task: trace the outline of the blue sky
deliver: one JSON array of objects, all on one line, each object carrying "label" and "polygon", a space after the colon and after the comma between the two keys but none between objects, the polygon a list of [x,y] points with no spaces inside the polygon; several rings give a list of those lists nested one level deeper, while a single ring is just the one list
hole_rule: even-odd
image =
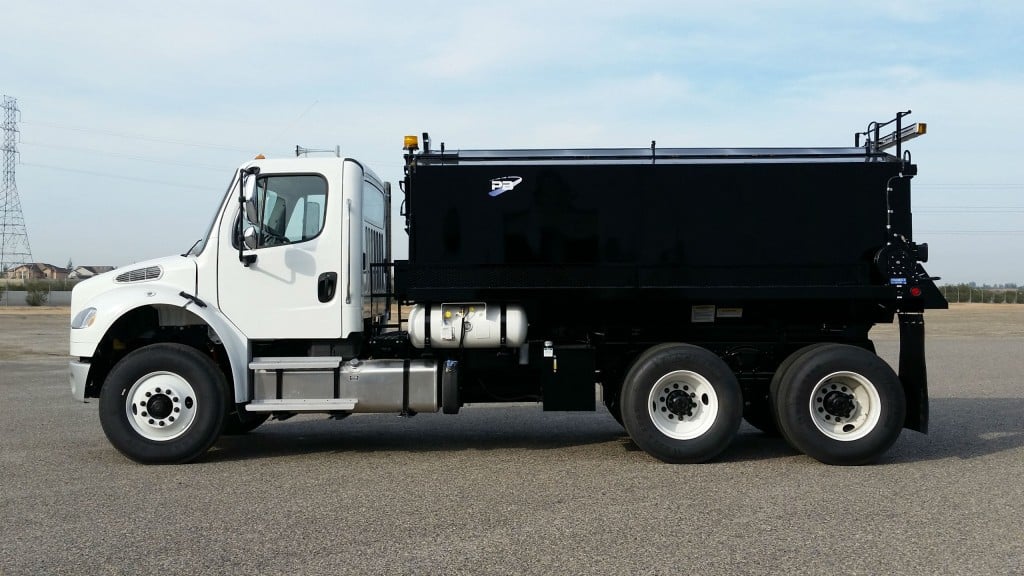
[{"label": "blue sky", "polygon": [[921,169],[914,188],[916,240],[931,244],[929,272],[947,281],[1024,282],[1024,162],[1019,158],[1024,127],[1024,4],[1013,2],[888,1],[883,3],[765,2],[446,2],[442,3],[262,2],[38,2],[4,6],[5,35],[0,47],[0,93],[16,97],[22,114],[17,181],[34,259],[55,264],[122,264],[184,251],[202,234],[234,168],[257,153],[290,157],[295,147],[334,148],[365,161],[387,181],[401,178],[401,136],[426,131],[450,147],[646,147],[653,138],[662,146],[844,146],[871,120],[889,120],[897,110],[914,109],[913,120],[929,122],[929,134],[908,145]]}]

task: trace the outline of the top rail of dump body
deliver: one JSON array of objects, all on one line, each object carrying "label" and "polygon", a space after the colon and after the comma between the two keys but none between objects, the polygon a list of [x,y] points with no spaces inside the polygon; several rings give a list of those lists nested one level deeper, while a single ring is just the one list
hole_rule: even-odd
[{"label": "top rail of dump body", "polygon": [[[865,131],[854,133],[854,147],[752,148],[659,148],[653,139],[649,148],[582,149],[511,149],[447,151],[443,142],[438,150],[431,150],[429,134],[423,132],[423,151],[418,153],[419,141],[415,136],[406,136],[407,164],[436,165],[452,165],[471,163],[480,165],[497,164],[632,164],[800,163],[880,162],[901,163],[908,168],[911,164],[909,154],[903,154],[903,143],[927,133],[927,124],[921,123],[905,126],[902,120],[912,112],[908,110],[896,114],[895,118],[886,122],[871,122]],[[894,125],[894,131],[884,135],[882,129]],[[883,152],[890,148],[896,148],[896,155]]]},{"label": "top rail of dump body", "polygon": [[480,165],[495,164],[697,164],[729,163],[789,163],[888,162],[900,162],[899,158],[886,153],[851,147],[839,148],[660,148],[584,149],[463,150],[448,151],[443,147],[439,150],[425,150],[416,156],[416,162],[421,165],[454,165],[468,163]]}]

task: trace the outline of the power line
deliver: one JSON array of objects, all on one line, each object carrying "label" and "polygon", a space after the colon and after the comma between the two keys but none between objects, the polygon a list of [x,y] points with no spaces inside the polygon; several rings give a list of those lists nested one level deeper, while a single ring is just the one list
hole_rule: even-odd
[{"label": "power line", "polygon": [[917,208],[913,210],[913,214],[946,214],[951,215],[970,214],[1011,213],[1024,213],[1024,207],[1012,206],[1006,206],[1002,207],[994,206],[989,207],[941,207]]},{"label": "power line", "polygon": [[988,235],[992,236],[1015,235],[1024,235],[1024,230],[915,230],[914,235],[942,235],[983,236]]},{"label": "power line", "polygon": [[42,164],[21,162],[21,165],[30,167],[84,174],[94,176],[131,181],[149,184],[191,189],[208,191],[212,188],[208,186],[199,186],[149,179],[114,174],[57,166]]},{"label": "power line", "polygon": [[929,189],[934,188],[963,188],[976,189],[980,188],[989,189],[1024,189],[1024,184],[1016,183],[992,184],[964,183],[966,184],[915,184],[914,188],[918,189],[923,188]]},{"label": "power line", "polygon": [[184,162],[180,162],[172,160],[125,154],[74,146],[38,143],[38,142],[21,141],[22,145],[36,146],[54,149],[65,150],[128,159],[154,163],[221,171],[225,170],[224,166],[217,166]]},{"label": "power line", "polygon": [[47,122],[23,122],[23,124],[37,126],[42,126],[46,127],[79,132],[101,134],[123,138],[144,141],[202,148],[236,151],[248,154],[253,154],[253,150],[224,145],[192,142],[180,140],[119,132],[99,129],[71,126]]}]

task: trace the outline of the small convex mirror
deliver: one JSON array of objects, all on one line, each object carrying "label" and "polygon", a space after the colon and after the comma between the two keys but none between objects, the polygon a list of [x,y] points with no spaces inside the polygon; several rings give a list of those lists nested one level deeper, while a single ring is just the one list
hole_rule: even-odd
[{"label": "small convex mirror", "polygon": [[247,226],[243,232],[243,242],[246,248],[250,250],[255,250],[258,246],[258,235],[255,226]]}]

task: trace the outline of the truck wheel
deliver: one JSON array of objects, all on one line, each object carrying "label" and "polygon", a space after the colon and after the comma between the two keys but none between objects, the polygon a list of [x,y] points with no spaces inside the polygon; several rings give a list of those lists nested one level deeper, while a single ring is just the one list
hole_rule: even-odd
[{"label": "truck wheel", "polygon": [[770,436],[783,436],[779,427],[775,400],[781,378],[797,358],[812,350],[825,345],[825,343],[816,343],[800,348],[788,356],[780,363],[771,380],[766,395],[752,399],[745,399],[744,419],[753,426]]},{"label": "truck wheel", "polygon": [[269,413],[247,415],[245,420],[241,419],[238,413],[234,412],[225,414],[221,435],[238,435],[245,434],[255,429],[265,422],[270,417]]},{"label": "truck wheel", "polygon": [[742,415],[742,395],[736,377],[724,361],[706,349],[686,344],[654,346],[640,356],[626,375],[621,395],[622,416],[626,430],[637,445],[656,458],[669,463],[697,463],[713,458],[725,449],[738,431]]},{"label": "truck wheel", "polygon": [[209,358],[193,348],[181,344],[160,343],[141,348],[129,354],[111,370],[100,393],[99,411],[102,428],[113,446],[133,460],[144,463],[178,463],[190,461],[204,454],[217,438],[223,426],[225,378],[216,365]]},{"label": "truck wheel", "polygon": [[901,432],[905,417],[905,397],[899,378],[888,364],[876,355],[859,347],[840,344],[826,344],[800,352],[779,380],[775,399],[780,430],[793,447],[824,463],[840,465],[861,465],[875,460],[893,444]]}]

